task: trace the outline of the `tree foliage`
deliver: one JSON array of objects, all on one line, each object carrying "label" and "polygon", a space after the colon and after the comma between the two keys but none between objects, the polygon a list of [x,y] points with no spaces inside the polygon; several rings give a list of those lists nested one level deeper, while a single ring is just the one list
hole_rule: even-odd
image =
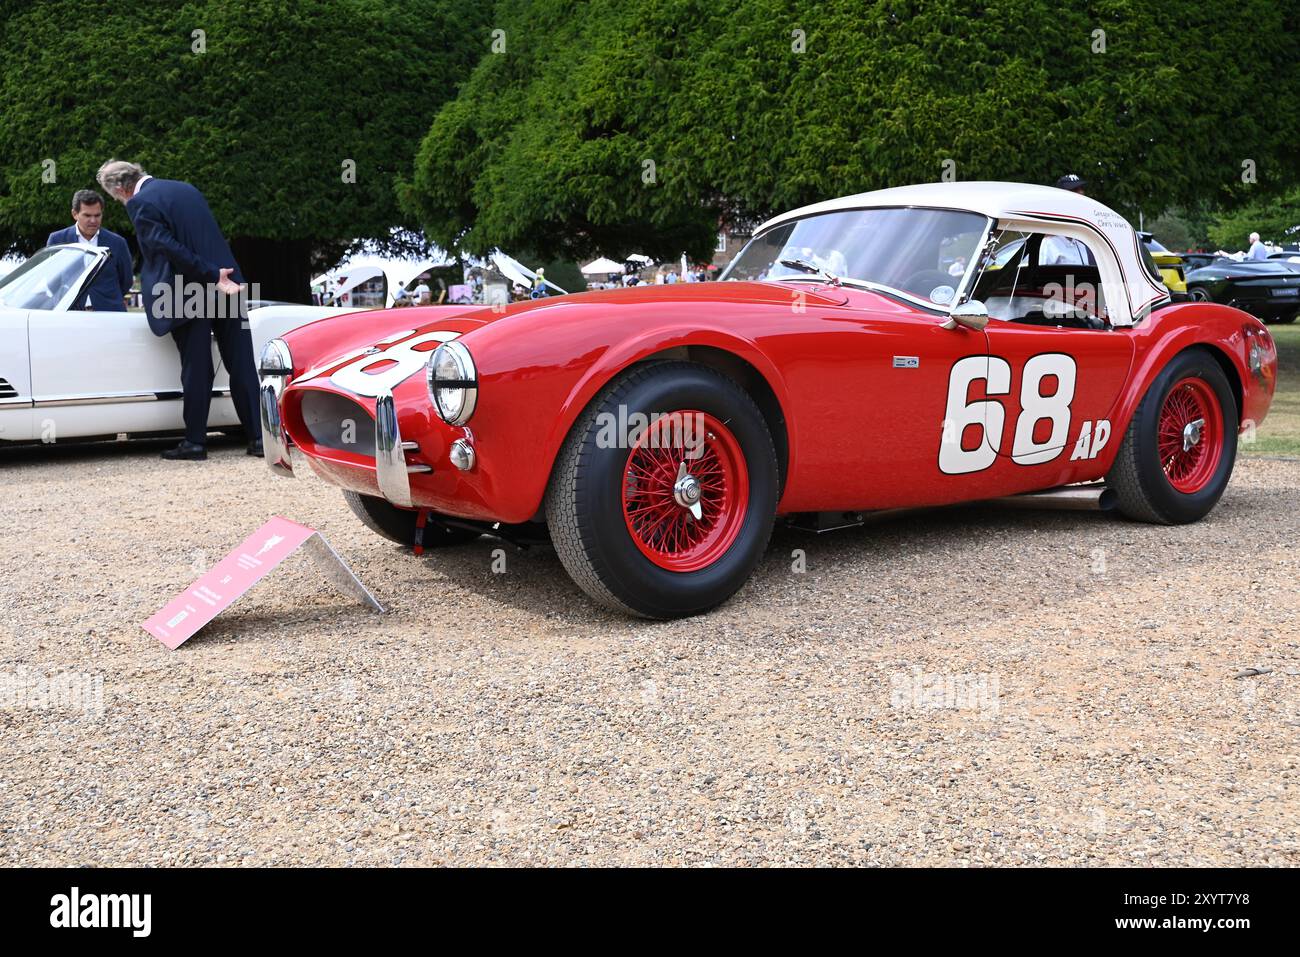
[{"label": "tree foliage", "polygon": [[1300,187],[1280,196],[1263,198],[1216,216],[1209,226],[1209,239],[1215,248],[1230,251],[1248,248],[1249,233],[1258,232],[1264,240],[1278,244],[1293,245],[1300,241]]},{"label": "tree foliage", "polygon": [[[4,4],[0,32],[0,247],[31,251],[52,228],[69,223],[69,200],[74,189],[94,186],[94,172],[109,157],[134,159],[155,175],[192,181],[204,191],[225,233],[253,255],[289,250],[301,272],[312,247],[367,237],[383,238],[405,221],[394,198],[396,176],[407,168],[435,112],[472,68],[478,46],[473,37],[490,12],[474,0],[327,0],[195,0],[183,3],[120,4],[103,0],[37,0]],[[105,224],[130,233],[124,209],[111,202]],[[354,163],[355,181],[344,175]]]},{"label": "tree foliage", "polygon": [[440,244],[459,242],[473,252],[528,243],[552,254],[707,254],[719,219],[753,219],[830,196],[944,177],[1051,182],[1067,171],[1091,180],[1091,193],[1130,215],[1203,199],[1240,202],[1244,161],[1252,161],[1259,192],[1279,192],[1300,179],[1300,159],[1294,151],[1300,7],[1261,0],[1094,0],[1070,6],[1035,0],[648,0],[631,5],[618,0],[499,0],[491,23],[504,32],[505,52],[485,52],[457,97],[440,111],[422,142],[403,201]]},{"label": "tree foliage", "polygon": [[1178,211],[1170,210],[1151,220],[1146,221],[1146,228],[1151,232],[1155,239],[1168,249],[1176,251],[1189,250],[1198,245],[1199,241],[1194,234],[1190,224]]}]

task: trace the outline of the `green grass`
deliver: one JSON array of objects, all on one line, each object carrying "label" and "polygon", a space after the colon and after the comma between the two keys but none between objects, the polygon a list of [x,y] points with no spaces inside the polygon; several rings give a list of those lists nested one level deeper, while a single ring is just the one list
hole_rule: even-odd
[{"label": "green grass", "polygon": [[1274,325],[1269,327],[1277,344],[1279,360],[1277,389],[1268,415],[1258,427],[1253,442],[1244,442],[1239,450],[1246,455],[1277,455],[1300,456],[1300,322],[1287,325]]}]

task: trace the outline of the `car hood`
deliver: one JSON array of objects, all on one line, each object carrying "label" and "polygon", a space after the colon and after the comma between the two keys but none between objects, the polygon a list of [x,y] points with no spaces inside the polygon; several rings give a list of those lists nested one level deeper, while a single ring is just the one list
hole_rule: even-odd
[{"label": "car hood", "polygon": [[465,315],[484,322],[490,322],[513,316],[564,309],[597,307],[601,309],[659,304],[669,306],[687,304],[717,304],[767,306],[789,306],[796,296],[807,305],[826,307],[845,304],[847,297],[841,289],[816,282],[799,282],[713,281],[709,282],[643,285],[611,290],[600,290],[546,298],[511,304],[495,312],[479,308]]},{"label": "car hood", "polygon": [[845,305],[849,298],[842,289],[815,282],[745,282],[681,283],[579,293],[509,304],[503,308],[479,305],[462,307],[432,306],[362,312],[314,323],[286,335],[292,353],[305,357],[299,381],[325,374],[363,354],[379,354],[414,335],[443,331],[466,335],[490,326],[503,333],[512,325],[509,335],[545,326],[560,318],[610,318],[612,311],[625,315],[630,323],[642,322],[653,316],[681,317],[684,308],[688,313],[701,316],[739,309],[789,309],[795,301],[803,308],[831,308]]}]

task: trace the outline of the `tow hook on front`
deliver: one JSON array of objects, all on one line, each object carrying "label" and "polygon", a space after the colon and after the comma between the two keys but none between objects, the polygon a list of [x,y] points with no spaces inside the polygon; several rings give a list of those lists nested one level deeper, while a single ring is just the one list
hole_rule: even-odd
[{"label": "tow hook on front", "polygon": [[424,551],[424,532],[427,525],[430,509],[421,507],[418,511],[414,533],[413,551],[415,556],[421,556]]}]

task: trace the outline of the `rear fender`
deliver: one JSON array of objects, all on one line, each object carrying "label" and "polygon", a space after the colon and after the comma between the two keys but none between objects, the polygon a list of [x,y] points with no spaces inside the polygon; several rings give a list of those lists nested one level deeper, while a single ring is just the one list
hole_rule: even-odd
[{"label": "rear fender", "polygon": [[[1251,422],[1258,424],[1268,412],[1276,380],[1276,348],[1265,326],[1255,317],[1232,307],[1211,303],[1188,302],[1168,306],[1150,315],[1133,333],[1138,338],[1130,384],[1113,414],[1114,434],[1122,437],[1141,402],[1158,376],[1176,355],[1190,348],[1199,347],[1209,350],[1225,368],[1237,398],[1239,417],[1243,429]],[[1258,374],[1250,369],[1250,352],[1253,343],[1258,343],[1262,351],[1262,370]],[[1121,443],[1115,441],[1104,453],[1106,470],[1112,465]]]}]

